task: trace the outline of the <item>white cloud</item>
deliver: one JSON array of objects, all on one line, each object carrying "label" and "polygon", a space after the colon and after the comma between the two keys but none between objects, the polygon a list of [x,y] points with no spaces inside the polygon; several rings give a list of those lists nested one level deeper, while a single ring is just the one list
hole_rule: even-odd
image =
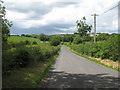
[{"label": "white cloud", "polygon": [[19,20],[28,18],[26,17],[28,16],[24,13],[22,13],[15,11],[11,11],[7,10],[6,17],[7,18],[14,21],[15,20]]},{"label": "white cloud", "polygon": [[62,8],[58,8],[58,7],[53,8],[53,10],[49,13],[44,16],[44,20],[48,22],[49,24],[49,22],[51,23],[55,22],[53,23],[69,23],[67,24],[71,23],[75,23],[75,22],[77,19],[78,18],[83,16],[82,12],[83,11],[79,9],[80,12],[77,11],[79,10],[72,5]]},{"label": "white cloud", "polygon": [[73,27],[65,28],[59,28],[55,27],[54,29],[60,30],[63,31],[76,31],[76,29],[77,31],[76,26],[71,26]]},{"label": "white cloud", "polygon": [[[87,22],[90,24],[93,24],[93,16],[92,18],[91,14],[95,13],[99,14],[99,19],[97,21],[98,27],[98,31],[106,30],[110,30],[117,29],[117,23],[116,18],[113,18],[113,13],[107,16],[103,16],[99,13],[101,13],[109,9],[115,5],[117,4],[118,0],[84,0],[50,0],[5,0],[6,4],[4,5],[8,6],[7,5],[11,8],[16,8],[16,11],[10,10],[8,7],[7,11],[6,18],[10,19],[12,21],[19,27],[24,28],[39,27],[52,24],[70,24],[75,25],[76,20],[80,19],[84,16],[88,17],[87,18]],[[39,16],[40,13],[37,13],[32,10],[28,12],[19,12],[18,13],[17,8],[23,8],[21,9],[28,8],[32,7],[33,3],[39,3],[36,5],[40,5],[43,4],[47,6],[54,4],[56,2],[78,2],[78,4],[68,5],[64,6],[66,7],[61,7],[53,6],[53,9],[49,12],[43,15],[42,18],[40,17]],[[62,30],[64,31],[66,31],[71,28],[64,28],[56,27],[56,29]],[[38,16],[37,17],[37,19],[31,18],[33,19],[29,18],[33,16],[34,17]],[[112,18],[114,19],[110,19],[112,20],[109,19]],[[43,8],[44,10],[44,7]],[[116,14],[117,16],[117,13]],[[102,27],[99,27],[100,26]]]}]

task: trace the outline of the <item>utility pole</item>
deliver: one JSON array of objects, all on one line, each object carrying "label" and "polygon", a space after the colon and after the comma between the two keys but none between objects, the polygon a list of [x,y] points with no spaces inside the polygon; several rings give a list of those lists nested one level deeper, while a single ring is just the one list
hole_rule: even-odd
[{"label": "utility pole", "polygon": [[93,14],[90,16],[94,16],[94,43],[96,43],[96,16],[99,16],[97,14]]}]

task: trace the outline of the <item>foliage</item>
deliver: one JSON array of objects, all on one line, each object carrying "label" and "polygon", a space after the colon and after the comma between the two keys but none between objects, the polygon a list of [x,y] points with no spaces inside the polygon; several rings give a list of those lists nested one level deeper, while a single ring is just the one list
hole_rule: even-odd
[{"label": "foliage", "polygon": [[89,36],[85,36],[81,37],[77,35],[74,39],[73,43],[76,44],[78,44],[90,41],[93,39]]},{"label": "foliage", "polygon": [[31,37],[31,35],[27,35],[29,34],[25,35],[27,37]]},{"label": "foliage", "polygon": [[21,34],[21,36],[25,36],[25,34]]},{"label": "foliage", "polygon": [[32,44],[36,44],[34,45],[39,44],[35,41],[33,41]]},{"label": "foliage", "polygon": [[91,25],[87,25],[86,22],[86,18],[84,17],[80,20],[78,20],[76,21],[78,30],[80,36],[86,36],[89,31],[90,33],[92,26]]},{"label": "foliage", "polygon": [[79,44],[83,42],[83,38],[79,37],[81,36],[76,36],[74,39],[73,43],[75,44]]},{"label": "foliage", "polygon": [[50,44],[53,46],[57,46],[61,43],[60,42],[58,39],[54,38],[52,40],[51,38]]},{"label": "foliage", "polygon": [[[8,48],[7,41],[7,40],[10,35],[10,31],[9,27],[11,27],[13,25],[12,22],[7,20],[8,19],[2,18],[1,17],[2,25],[2,49],[5,50]],[[1,6],[2,11],[1,9],[3,15],[4,15],[5,18],[6,10],[4,9],[7,9],[3,6]],[[2,4],[3,2],[4,1],[0,1]]]},{"label": "foliage", "polygon": [[70,46],[72,49],[80,53],[94,57],[105,59],[110,59],[115,61],[119,61],[120,59],[120,55],[118,50],[120,43],[120,41],[118,39],[118,35],[115,35],[111,37],[106,41],[103,41],[95,43],[91,42],[88,42],[80,44],[76,45],[78,44],[72,45]]},{"label": "foliage", "polygon": [[48,44],[42,44],[38,45],[34,45],[22,46],[18,48],[12,48],[4,52],[3,53],[3,58],[2,56],[3,62],[3,74],[5,74],[16,68],[24,67],[30,64],[38,62],[44,62],[48,60],[50,59],[48,58],[50,58],[57,54],[60,49],[60,47],[59,46],[55,47],[51,46]]},{"label": "foliage", "polygon": [[45,62],[37,63],[34,64],[33,62],[32,65],[30,65],[26,67],[22,68],[18,70],[14,70],[13,74],[12,72],[11,75],[7,76],[3,76],[2,80],[3,80],[2,86],[3,90],[5,88],[38,88],[43,81],[43,79],[45,79],[50,69],[50,68],[54,63],[57,57],[57,56],[50,58],[49,61]]},{"label": "foliage", "polygon": [[40,40],[43,41],[48,41],[49,39],[49,37],[48,36],[44,34],[40,34],[39,37]]},{"label": "foliage", "polygon": [[38,35],[34,34],[32,34],[31,37],[36,38],[38,38]]},{"label": "foliage", "polygon": [[108,39],[110,35],[107,33],[100,33],[96,38],[97,41],[101,41],[106,40]]},{"label": "foliage", "polygon": [[26,40],[25,43],[25,45],[30,45],[32,43],[28,40]]}]

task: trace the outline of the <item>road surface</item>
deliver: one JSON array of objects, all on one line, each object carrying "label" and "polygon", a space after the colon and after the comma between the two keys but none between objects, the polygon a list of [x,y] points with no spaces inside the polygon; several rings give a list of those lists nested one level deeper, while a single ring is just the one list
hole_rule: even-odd
[{"label": "road surface", "polygon": [[60,54],[57,59],[55,64],[51,69],[49,76],[46,80],[46,82],[41,86],[44,88],[118,88],[118,72],[106,67],[95,63],[88,60],[73,53],[65,46],[62,46],[62,48]]}]

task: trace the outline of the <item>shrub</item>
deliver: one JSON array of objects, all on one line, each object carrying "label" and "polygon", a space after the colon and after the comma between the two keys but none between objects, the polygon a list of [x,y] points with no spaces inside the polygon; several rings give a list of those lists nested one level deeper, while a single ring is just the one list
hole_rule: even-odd
[{"label": "shrub", "polygon": [[36,45],[39,44],[35,41],[34,41],[31,43]]},{"label": "shrub", "polygon": [[115,61],[120,61],[120,54],[119,49],[120,51],[119,46],[120,44],[119,35],[114,35],[108,39],[108,43],[109,47],[110,51],[109,49],[110,53],[109,51],[110,55],[110,59],[114,60]]},{"label": "shrub", "polygon": [[107,33],[102,33],[100,34],[96,37],[97,41],[103,41],[108,39],[110,35]]},{"label": "shrub", "polygon": [[53,46],[48,45],[50,44],[43,44],[45,43],[38,45],[30,45],[24,46],[24,45],[20,47],[14,48],[12,48],[3,52],[3,58],[2,56],[3,62],[3,74],[8,73],[8,72],[13,70],[14,69],[20,68],[22,67],[26,67],[27,65],[39,62],[43,62],[47,61],[52,57],[57,54],[60,49],[60,46],[55,46],[57,47]]},{"label": "shrub", "polygon": [[24,48],[20,48],[16,50],[16,55],[14,57],[16,65],[17,66],[21,67],[25,67],[28,63],[29,58],[29,54],[27,50]]},{"label": "shrub", "polygon": [[57,46],[61,43],[60,42],[58,39],[54,38],[52,40],[51,38],[50,44],[53,46]]},{"label": "shrub", "polygon": [[119,49],[120,41],[118,39],[118,35],[111,35],[113,36],[108,39],[109,40],[104,41],[100,41],[96,43],[91,42],[81,43],[83,44],[74,45],[74,44],[70,46],[72,49],[82,54],[84,54],[94,57],[105,59],[110,59],[116,61],[120,61],[120,56]]},{"label": "shrub", "polygon": [[30,41],[26,40],[25,43],[26,45],[30,45],[32,43]]},{"label": "shrub", "polygon": [[83,39],[81,37],[77,36],[76,38],[75,36],[73,43],[75,44],[79,44],[83,42]]}]

